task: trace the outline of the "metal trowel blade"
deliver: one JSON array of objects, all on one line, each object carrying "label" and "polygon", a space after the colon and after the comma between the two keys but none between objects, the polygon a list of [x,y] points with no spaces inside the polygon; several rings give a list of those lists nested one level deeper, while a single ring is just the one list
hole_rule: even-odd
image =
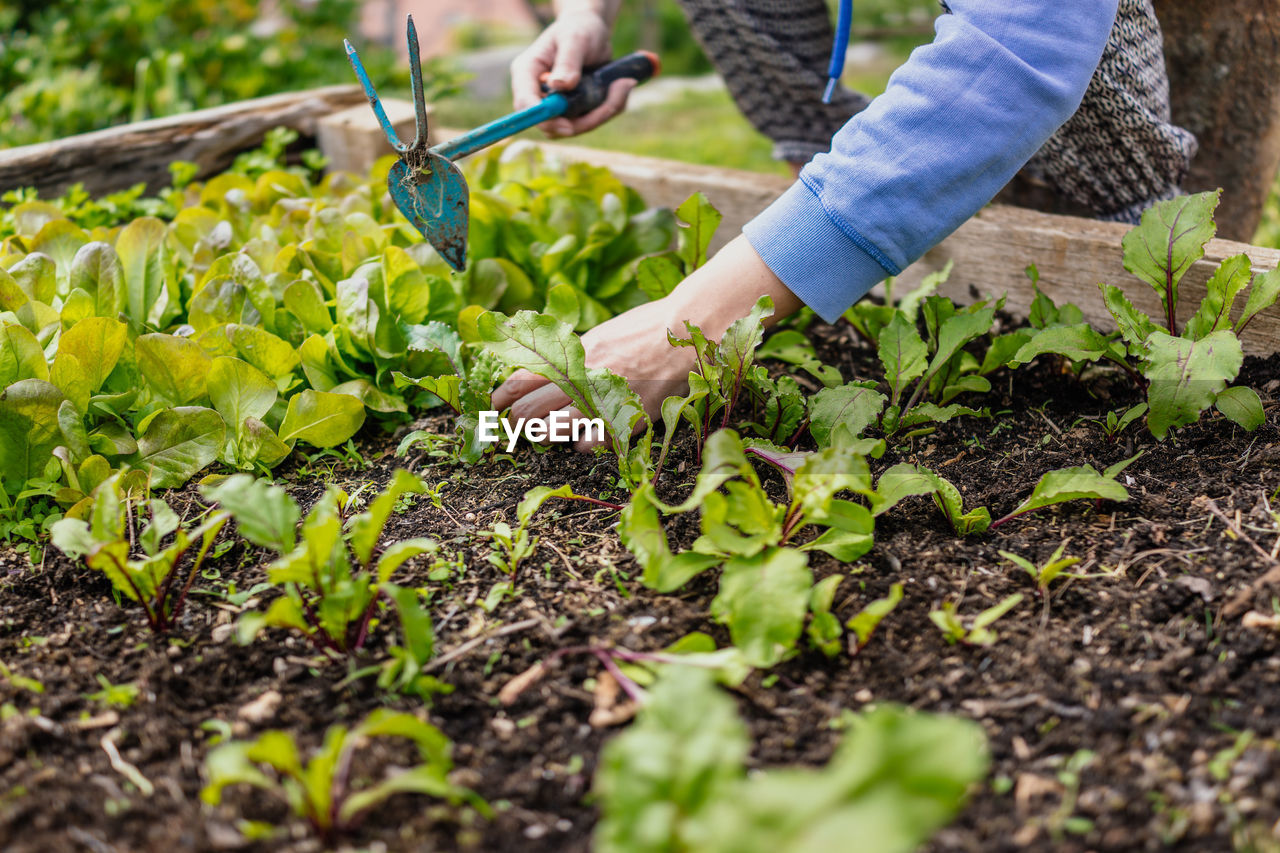
[{"label": "metal trowel blade", "polygon": [[469,188],[461,171],[449,159],[428,152],[426,163],[420,174],[414,175],[402,159],[393,165],[388,176],[388,187],[392,198],[400,210],[454,270],[465,270],[469,219]]}]

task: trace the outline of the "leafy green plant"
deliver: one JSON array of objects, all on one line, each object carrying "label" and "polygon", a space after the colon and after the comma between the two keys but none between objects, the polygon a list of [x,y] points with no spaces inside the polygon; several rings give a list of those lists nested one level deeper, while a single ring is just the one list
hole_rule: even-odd
[{"label": "leafy green plant", "polygon": [[[181,519],[163,500],[153,499],[145,503],[147,518],[143,524],[143,502],[124,486],[121,474],[109,476],[98,488],[88,520],[64,518],[52,527],[52,544],[71,559],[83,559],[88,567],[103,572],[118,594],[142,606],[149,628],[158,635],[176,629],[193,583],[219,532],[229,519],[226,513],[211,513],[197,527],[184,526]],[[184,558],[195,548],[184,575]]]},{"label": "leafy green plant", "polygon": [[908,463],[900,463],[885,471],[877,482],[875,491],[868,495],[873,514],[879,516],[910,496],[930,495],[959,537],[980,534],[1029,513],[1070,501],[1084,499],[1122,501],[1128,500],[1128,491],[1116,480],[1120,473],[1139,457],[1135,456],[1109,467],[1101,473],[1089,465],[1054,470],[1046,473],[1037,483],[1031,495],[1006,516],[993,522],[987,507],[979,507],[964,513],[963,499],[958,489],[944,478],[926,468]]},{"label": "leafy green plant", "polygon": [[350,503],[340,490],[330,487],[297,527],[302,510],[283,488],[239,474],[211,487],[201,487],[204,497],[221,505],[235,520],[241,537],[279,555],[267,568],[268,581],[283,592],[263,611],[248,611],[241,616],[237,630],[242,641],[249,642],[264,628],[273,627],[299,631],[322,653],[342,658],[357,655],[364,649],[372,622],[387,606],[398,607],[407,638],[411,651],[415,642],[425,643],[429,655],[430,621],[417,605],[416,595],[401,594],[390,578],[408,559],[437,550],[435,541],[424,538],[402,540],[389,545],[380,545],[384,527],[398,502],[407,495],[422,493],[426,488],[420,479],[400,468],[384,491],[370,501],[368,509],[347,519],[344,526],[343,508]]},{"label": "leafy green plant", "polygon": [[884,707],[856,717],[832,759],[821,769],[782,768],[746,773],[745,763],[751,742],[730,698],[715,687],[712,674],[692,667],[665,666],[634,726],[605,745],[594,785],[603,813],[594,835],[594,847],[604,853],[679,850],[758,852],[770,851],[842,849],[854,835],[865,848],[888,853],[913,851],[957,812],[970,785],[984,775],[988,762],[982,731],[972,722]]},{"label": "leafy green plant", "polygon": [[86,699],[109,707],[124,710],[130,708],[136,703],[140,693],[140,687],[135,683],[112,684],[103,674],[99,673],[94,676],[102,689],[86,695]]},{"label": "leafy green plant", "polygon": [[903,584],[895,583],[891,587],[889,596],[871,602],[846,623],[846,627],[853,632],[855,639],[851,649],[851,654],[856,654],[867,646],[875,632],[886,617],[894,611],[903,599]]},{"label": "leafy green plant", "polygon": [[[1280,270],[1254,275],[1249,257],[1241,254],[1224,260],[1207,283],[1207,293],[1193,316],[1179,325],[1179,286],[1190,268],[1205,255],[1205,246],[1217,231],[1214,216],[1221,192],[1185,196],[1155,205],[1143,214],[1142,222],[1124,237],[1124,267],[1156,291],[1164,310],[1164,316],[1156,320],[1136,309],[1118,286],[1100,284],[1105,304],[1116,322],[1125,348],[1147,381],[1147,425],[1155,438],[1163,440],[1170,430],[1197,422],[1205,410],[1215,406],[1223,415],[1247,430],[1256,429],[1265,419],[1258,393],[1244,386],[1228,387],[1238,374],[1244,358],[1239,336],[1259,313],[1273,305],[1280,296]],[[1231,316],[1240,295],[1247,292],[1244,305],[1235,319]]]},{"label": "leafy green plant", "polygon": [[583,345],[570,326],[548,315],[523,310],[510,318],[489,311],[480,315],[476,324],[481,338],[495,355],[510,366],[524,369],[549,380],[567,396],[584,418],[601,420],[624,481],[634,487],[646,479],[652,464],[649,457],[649,431],[632,450],[632,434],[647,420],[642,403],[623,377],[601,368],[587,368]]},{"label": "leafy green plant", "polygon": [[995,528],[1023,515],[1072,500],[1089,499],[1100,501],[1107,500],[1121,502],[1129,499],[1129,492],[1116,479],[1138,456],[1111,465],[1101,474],[1089,464],[1054,470],[1043,475],[1034,488],[1031,495],[1007,515],[991,523],[990,527]]},{"label": "leafy green plant", "polygon": [[1042,596],[1046,595],[1052,582],[1060,577],[1078,577],[1065,571],[1081,562],[1079,557],[1063,557],[1068,542],[1064,542],[1059,545],[1048,559],[1042,563],[1037,563],[1020,556],[1004,550],[997,551],[1001,557],[1027,572],[1036,585],[1038,593]]},{"label": "leafy green plant", "polygon": [[[712,603],[712,615],[729,626],[733,641],[753,666],[772,666],[785,657],[800,638],[813,594],[807,551],[821,550],[843,561],[854,561],[872,548],[875,521],[863,505],[834,497],[840,491],[870,492],[870,472],[863,456],[842,445],[817,453],[782,453],[759,447],[746,448],[733,430],[718,430],[706,442],[703,467],[688,498],[674,507],[661,503],[649,483],[637,490],[621,515],[620,536],[644,568],[643,583],[662,592],[678,589],[699,573],[722,565],[719,593]],[[671,550],[661,523],[661,514],[683,513],[700,508],[702,533],[690,551],[676,555]],[[784,472],[790,495],[785,505],[772,502],[748,458],[748,452]],[[810,541],[801,541],[800,534],[811,526],[822,531]]]},{"label": "leafy green plant", "polygon": [[[488,806],[472,792],[450,782],[452,744],[437,728],[412,715],[378,708],[351,730],[341,724],[329,727],[319,750],[306,763],[290,732],[275,730],[265,732],[252,741],[233,741],[217,745],[205,760],[206,784],[200,798],[209,805],[221,804],[225,788],[244,785],[275,794],[287,802],[295,816],[304,819],[325,842],[354,827],[370,811],[394,795],[408,793],[442,799],[455,806],[466,802],[482,814],[489,814]],[[404,738],[415,745],[419,763],[376,782],[363,784],[351,772],[356,753],[370,738]]]},{"label": "leafy green plant", "polygon": [[967,626],[957,614],[955,603],[950,601],[944,602],[940,609],[931,611],[929,615],[931,620],[942,632],[949,645],[959,643],[976,646],[989,646],[994,644],[999,637],[990,626],[1022,602],[1023,597],[1020,593],[1009,596],[996,605],[982,611],[973,618]]}]

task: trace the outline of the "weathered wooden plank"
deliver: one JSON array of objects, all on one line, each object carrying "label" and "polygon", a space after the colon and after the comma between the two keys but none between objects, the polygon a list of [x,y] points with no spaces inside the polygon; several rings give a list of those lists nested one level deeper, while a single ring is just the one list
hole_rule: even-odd
[{"label": "weathered wooden plank", "polygon": [[168,164],[176,159],[196,162],[203,177],[225,170],[240,152],[259,145],[267,130],[286,125],[309,137],[316,135],[316,122],[321,117],[365,101],[359,86],[343,85],[270,96],[199,111],[115,127],[40,144],[0,150],[0,192],[22,186],[35,186],[44,197],[57,195],[79,181],[94,195],[121,190],[143,181],[153,192],[169,185]]},{"label": "weathered wooden plank", "polygon": [[[369,104],[362,100],[360,104],[321,118],[316,127],[317,145],[329,161],[329,168],[364,175],[381,156],[395,153]],[[398,136],[407,144],[413,140],[416,130],[416,116],[413,103],[407,100],[382,98],[384,108]],[[434,130],[430,126],[429,142],[433,143],[438,140]],[[428,117],[434,110],[428,105]]]}]

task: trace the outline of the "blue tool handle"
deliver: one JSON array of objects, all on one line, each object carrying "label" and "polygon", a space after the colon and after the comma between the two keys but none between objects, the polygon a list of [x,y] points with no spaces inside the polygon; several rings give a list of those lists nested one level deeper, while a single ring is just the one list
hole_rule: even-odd
[{"label": "blue tool handle", "polygon": [[562,117],[574,118],[591,111],[604,102],[610,85],[616,80],[629,77],[643,83],[654,76],[661,70],[657,56],[647,52],[636,52],[588,72],[579,86],[567,93],[552,92],[536,105],[508,115],[482,126],[464,135],[431,148],[432,153],[454,160],[467,156],[551,119]]}]

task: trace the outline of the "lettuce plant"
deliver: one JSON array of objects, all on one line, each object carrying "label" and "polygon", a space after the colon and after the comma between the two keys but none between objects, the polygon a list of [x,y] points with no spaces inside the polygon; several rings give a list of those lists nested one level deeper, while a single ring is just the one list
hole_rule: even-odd
[{"label": "lettuce plant", "polygon": [[[220,805],[226,788],[243,785],[274,794],[287,802],[295,816],[306,820],[312,830],[326,842],[357,825],[369,811],[396,794],[416,794],[444,800],[454,805],[467,803],[486,816],[490,809],[475,793],[450,782],[452,744],[437,728],[413,715],[378,708],[352,729],[339,725],[330,726],[318,751],[307,761],[290,733],[280,730],[268,730],[251,741],[233,741],[217,745],[205,759],[206,786],[201,790],[201,799],[210,806]],[[354,755],[374,737],[408,739],[416,749],[419,763],[373,783],[353,774]]]}]

